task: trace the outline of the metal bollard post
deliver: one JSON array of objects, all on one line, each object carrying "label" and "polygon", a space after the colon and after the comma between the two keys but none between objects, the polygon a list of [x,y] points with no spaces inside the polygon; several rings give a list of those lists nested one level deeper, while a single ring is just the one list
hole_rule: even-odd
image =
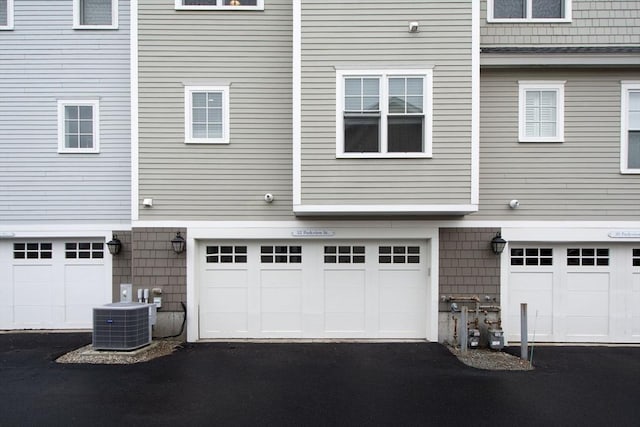
[{"label": "metal bollard post", "polygon": [[521,340],[521,359],[528,360],[528,337],[527,314],[527,303],[521,303],[521,334],[520,332]]},{"label": "metal bollard post", "polygon": [[462,352],[467,352],[468,344],[468,307],[463,306],[461,310],[461,319],[460,344]]}]

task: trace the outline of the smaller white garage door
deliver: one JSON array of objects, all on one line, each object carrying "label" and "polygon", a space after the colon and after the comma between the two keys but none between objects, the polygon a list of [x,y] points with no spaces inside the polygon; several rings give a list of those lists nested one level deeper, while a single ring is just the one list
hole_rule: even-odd
[{"label": "smaller white garage door", "polygon": [[110,302],[111,294],[104,259],[106,250],[103,243],[97,239],[46,239],[0,242],[0,262],[4,266],[0,286],[0,328],[5,329],[71,329],[92,327],[92,308]]},{"label": "smaller white garage door", "polygon": [[508,287],[509,340],[519,340],[520,303],[528,303],[528,315],[529,339],[546,342],[640,342],[640,314],[639,299],[640,249],[627,245],[605,244],[531,245],[510,243],[510,273]]},{"label": "smaller white garage door", "polygon": [[426,338],[427,307],[427,263],[426,242],[416,241],[370,242],[347,242],[298,241],[292,242],[203,242],[200,249],[199,306],[200,338]]}]

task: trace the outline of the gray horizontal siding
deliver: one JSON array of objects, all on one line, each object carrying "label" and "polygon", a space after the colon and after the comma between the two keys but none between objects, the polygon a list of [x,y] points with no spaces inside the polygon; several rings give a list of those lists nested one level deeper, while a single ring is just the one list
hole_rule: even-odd
[{"label": "gray horizontal siding", "polygon": [[[98,222],[105,221],[126,222],[130,221],[130,106],[129,61],[129,0],[120,0],[119,30],[73,30],[72,2],[59,0],[17,0],[15,4],[15,26],[13,31],[1,31],[0,68],[0,206],[0,223],[51,222]],[[100,102],[100,154],[58,154],[57,100],[74,98],[98,98]]]},{"label": "gray horizontal siding", "polygon": [[[376,0],[367,2],[330,0],[326,1],[303,1],[302,9],[302,204],[448,204],[469,203],[471,171],[471,1],[396,1]],[[403,66],[433,67],[433,159],[336,159],[336,67],[387,68],[403,68]],[[420,21],[420,33],[408,34],[409,21]]]},{"label": "gray horizontal siding", "polygon": [[[638,78],[633,71],[573,70],[544,71],[540,70],[506,71],[483,71],[481,82],[481,142],[480,211],[468,219],[548,220],[637,220],[640,213],[640,180],[638,175],[620,175],[620,81]],[[565,80],[565,143],[518,143],[518,80],[545,80]],[[522,205],[516,210],[509,209],[508,204],[511,199],[518,199]]]},{"label": "gray horizontal siding", "polygon": [[487,0],[482,0],[481,45],[486,46],[549,45],[576,45],[583,46],[606,45],[640,45],[640,1],[625,0],[613,1],[572,0],[572,23],[487,23],[486,18]]},{"label": "gray horizontal siding", "polygon": [[[290,219],[292,215],[292,10],[291,0],[267,0],[264,11],[175,11],[173,1],[141,0],[139,4],[139,141],[140,153],[139,198],[154,198],[154,209],[140,209],[140,219],[234,220]],[[230,83],[230,145],[184,145],[184,84],[217,84]],[[273,193],[276,199],[271,205],[263,201],[264,193]]]}]

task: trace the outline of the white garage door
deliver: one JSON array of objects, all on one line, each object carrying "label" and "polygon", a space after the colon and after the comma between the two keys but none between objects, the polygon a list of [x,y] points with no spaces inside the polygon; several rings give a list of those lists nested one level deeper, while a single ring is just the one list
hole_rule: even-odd
[{"label": "white garage door", "polygon": [[420,241],[366,242],[303,242],[204,242],[200,248],[199,307],[200,338],[426,338],[427,307],[427,263],[426,244]]},{"label": "white garage door", "polygon": [[110,302],[111,294],[104,262],[105,250],[103,242],[96,239],[47,239],[0,242],[0,263],[4,266],[0,282],[0,329],[71,329],[92,327],[92,308]]},{"label": "white garage door", "polygon": [[520,340],[520,303],[528,303],[529,339],[547,342],[640,342],[640,309],[637,303],[640,302],[640,249],[625,245],[587,244],[549,245],[531,245],[510,243],[510,272],[508,291],[509,340]]}]

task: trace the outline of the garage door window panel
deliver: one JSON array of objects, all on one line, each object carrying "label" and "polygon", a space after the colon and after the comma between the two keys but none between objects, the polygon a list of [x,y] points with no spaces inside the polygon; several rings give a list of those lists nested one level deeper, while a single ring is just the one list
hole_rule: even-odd
[{"label": "garage door window panel", "polygon": [[260,255],[261,262],[267,264],[273,263],[280,264],[298,264],[302,262],[302,246],[290,246],[280,245],[278,246],[261,246]]},{"label": "garage door window panel", "polygon": [[567,266],[609,266],[609,248],[569,248],[567,251]]},{"label": "garage door window panel", "polygon": [[550,248],[529,248],[518,247],[510,249],[510,264],[513,266],[549,266],[553,265],[553,250]]},{"label": "garage door window panel", "polygon": [[13,255],[14,259],[51,259],[53,254],[52,243],[14,243],[13,248]]},{"label": "garage door window panel", "polygon": [[104,244],[101,242],[65,242],[65,259],[104,259]]},{"label": "garage door window panel", "polygon": [[247,262],[247,246],[235,246],[225,245],[221,246],[206,246],[206,263],[223,263],[227,264],[234,263],[242,264]]},{"label": "garage door window panel", "polygon": [[327,264],[332,264],[336,263],[343,264],[365,264],[365,246],[324,246],[324,262]]},{"label": "garage door window panel", "polygon": [[420,263],[420,246],[380,246],[378,250],[379,254],[379,258],[378,259],[380,264],[415,264]]}]

